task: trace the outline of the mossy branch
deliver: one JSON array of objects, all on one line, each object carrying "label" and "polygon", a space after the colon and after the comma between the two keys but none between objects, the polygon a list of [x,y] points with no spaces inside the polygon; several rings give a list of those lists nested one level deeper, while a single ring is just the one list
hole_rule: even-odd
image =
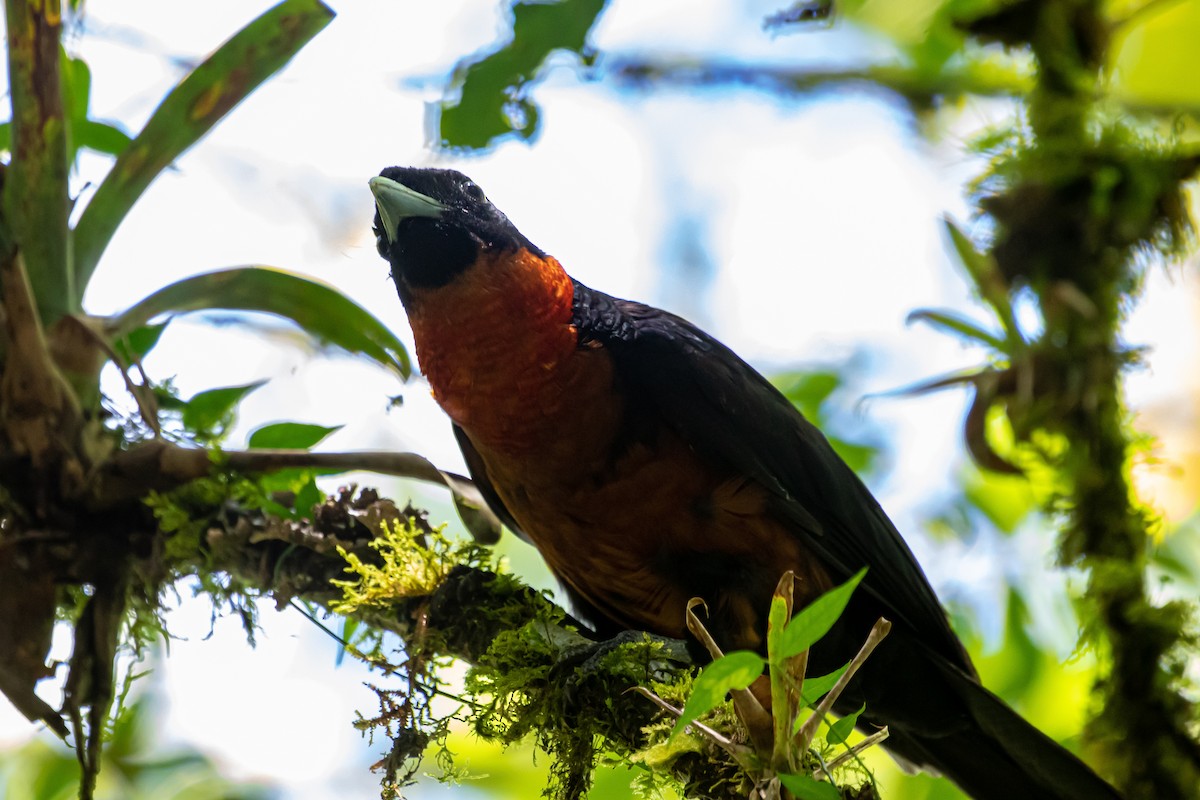
[{"label": "mossy branch", "polygon": [[1190,798],[1200,784],[1200,746],[1196,742],[1197,709],[1180,684],[1185,647],[1195,644],[1187,631],[1194,608],[1153,603],[1148,592],[1146,571],[1153,519],[1136,497],[1129,479],[1133,440],[1123,396],[1123,370],[1130,361],[1119,335],[1123,314],[1138,293],[1147,252],[1178,253],[1192,238],[1183,186],[1200,164],[1195,154],[1149,144],[1128,120],[1111,118],[1096,100],[1111,25],[1099,3],[1050,0],[1025,5],[1022,13],[984,17],[964,25],[979,36],[1029,46],[1038,64],[1037,80],[1026,101],[1026,129],[1010,152],[993,163],[991,177],[981,183],[980,206],[996,225],[991,253],[1012,297],[1031,288],[1039,304],[1045,331],[1012,359],[1010,371],[1025,376],[1024,389],[990,399],[1003,403],[1019,442],[1049,437],[1058,444],[1047,458],[1060,479],[1053,507],[1064,512],[1059,561],[1088,571],[1084,620],[1107,662],[1096,687],[1098,712],[1088,725],[1084,737],[1100,751],[1097,763],[1129,798]]}]

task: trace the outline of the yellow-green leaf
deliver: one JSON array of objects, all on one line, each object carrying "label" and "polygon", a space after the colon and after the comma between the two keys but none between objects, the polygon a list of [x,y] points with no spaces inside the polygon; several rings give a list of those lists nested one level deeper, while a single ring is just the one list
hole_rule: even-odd
[{"label": "yellow-green leaf", "polygon": [[[805,677],[801,689],[801,704],[809,706],[815,705],[823,696],[829,692],[849,666],[848,663],[832,672],[818,677]],[[799,720],[795,728],[799,729]]]},{"label": "yellow-green leaf", "polygon": [[807,775],[795,774],[779,774],[780,781],[796,800],[840,800],[842,795],[834,785],[825,781],[818,781]]},{"label": "yellow-green leaf", "polygon": [[773,662],[780,664],[786,659],[795,656],[807,649],[825,635],[840,616],[855,589],[867,572],[865,567],[845,583],[823,594],[794,616],[781,636],[778,652],[771,655]]},{"label": "yellow-green leaf", "polygon": [[826,736],[826,740],[832,744],[843,744],[853,730],[858,718],[865,709],[865,703],[859,709],[851,714],[844,716],[832,723]]},{"label": "yellow-green leaf", "polygon": [[746,688],[762,674],[765,664],[761,657],[750,651],[734,651],[708,664],[696,679],[691,696],[687,700],[682,713],[670,735],[675,736],[689,724],[720,704],[730,690]]}]

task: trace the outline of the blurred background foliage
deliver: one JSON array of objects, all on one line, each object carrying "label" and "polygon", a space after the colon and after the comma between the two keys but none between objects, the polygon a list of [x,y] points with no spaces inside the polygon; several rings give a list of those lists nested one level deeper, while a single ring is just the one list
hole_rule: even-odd
[{"label": "blurred background foliage", "polygon": [[[520,0],[503,6],[503,22],[492,43],[466,54],[437,80],[441,95],[428,104],[429,144],[442,152],[470,153],[482,163],[496,147],[529,146],[536,159],[541,128],[552,111],[539,97],[539,86],[552,71],[568,67],[584,80],[609,83],[630,106],[647,93],[677,91],[727,97],[764,95],[784,104],[835,101],[847,91],[887,92],[902,100],[913,126],[932,141],[960,136],[962,111],[980,98],[990,98],[987,117],[1010,118],[1033,79],[1031,58],[1024,51],[972,45],[955,21],[967,7],[996,7],[989,32],[998,42],[1020,37],[1022,22],[1036,1],[932,0],[898,3],[863,0],[785,4],[761,17],[762,37],[796,37],[796,47],[833,26],[852,27],[869,40],[868,56],[851,63],[808,66],[775,63],[744,50],[712,56],[682,55],[667,48],[610,54],[596,51],[590,37],[611,4],[598,0]],[[1057,477],[1042,469],[1017,477],[980,470],[964,461],[951,486],[940,489],[919,513],[925,534],[951,552],[1003,553],[1008,570],[991,592],[952,591],[944,597],[986,683],[1044,730],[1067,743],[1084,725],[1096,673],[1095,654],[1076,650],[1076,626],[1072,605],[1081,577],[1075,572],[1020,571],[1020,563],[1043,566],[1050,561],[1056,527],[1041,511]],[[1174,145],[1197,143],[1200,81],[1200,2],[1113,1],[1103,4],[1108,41],[1102,97],[1114,116],[1141,111],[1155,112],[1137,119],[1147,137],[1164,136]],[[113,727],[98,797],[267,797],[279,794],[264,786],[240,787],[220,776],[215,766],[198,752],[162,749],[154,720],[155,694],[135,688],[136,697]],[[1188,467],[1168,485],[1154,472],[1139,480],[1165,509],[1152,557],[1156,597],[1195,597],[1200,591],[1196,456],[1200,448],[1194,417],[1151,406],[1137,412],[1159,432],[1171,457]],[[853,414],[873,361],[860,355],[829,364],[778,368],[774,379],[791,400],[826,431],[844,458],[875,484],[904,462],[903,454],[889,452],[889,433]],[[546,764],[529,749],[495,750],[458,731],[448,741],[464,773],[459,791],[482,797],[533,797],[545,783]],[[62,65],[70,123],[68,142],[72,164],[81,148],[116,157],[130,144],[124,122],[93,119],[89,112],[90,69],[72,50],[74,40],[90,35],[86,6],[72,20]],[[74,796],[75,757],[52,739],[36,739],[0,754],[2,796],[16,800]],[[681,196],[679,208],[662,225],[677,234],[663,260],[679,273],[661,280],[692,295],[678,301],[684,306],[711,291],[715,273],[703,229]],[[953,786],[928,776],[901,779],[888,759],[875,751],[871,759],[889,799],[958,798]],[[968,339],[1003,343],[1007,321],[1002,314],[989,322],[925,320]],[[623,766],[599,774],[591,798],[630,798],[635,775]],[[501,545],[520,574],[538,575],[538,559],[508,537]],[[958,143],[964,161],[1005,148],[1004,136]],[[988,417],[987,438],[998,451],[1007,452],[1013,436],[1002,418]],[[232,425],[234,405],[256,387],[247,383],[237,398],[219,406],[211,422],[223,432]],[[443,796],[436,782],[414,787],[413,797]],[[1143,463],[1153,463],[1158,445],[1148,438],[1143,448]],[[0,148],[9,148],[11,125],[0,126]],[[1002,360],[1004,354],[986,350],[983,359]]]},{"label": "blurred background foliage", "polygon": [[[138,683],[136,698],[114,722],[106,742],[101,777],[96,796],[105,800],[266,800],[272,796],[269,787],[256,783],[235,781],[223,776],[218,765],[203,754],[185,745],[165,745],[160,709],[164,697],[152,681]],[[40,738],[0,753],[0,783],[6,800],[72,800],[78,796],[78,766],[74,754],[56,741]]]}]

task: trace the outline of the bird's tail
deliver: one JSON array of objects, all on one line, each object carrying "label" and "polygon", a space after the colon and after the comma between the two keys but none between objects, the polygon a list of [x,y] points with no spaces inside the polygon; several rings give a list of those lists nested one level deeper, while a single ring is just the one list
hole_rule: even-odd
[{"label": "bird's tail", "polygon": [[893,729],[888,741],[889,749],[917,765],[935,770],[950,779],[975,800],[1118,800],[1122,796],[1082,761],[1029,723],[1001,700],[973,679],[954,667],[943,663],[935,667],[945,673],[945,688],[957,694],[969,718],[968,724],[944,736],[932,736]]}]

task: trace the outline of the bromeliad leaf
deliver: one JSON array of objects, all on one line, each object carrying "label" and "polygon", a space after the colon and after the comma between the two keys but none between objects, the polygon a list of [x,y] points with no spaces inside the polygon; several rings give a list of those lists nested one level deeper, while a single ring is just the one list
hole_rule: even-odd
[{"label": "bromeliad leaf", "polygon": [[75,290],[81,298],[101,256],[122,220],[152,181],[248,95],[280,69],[332,19],[334,13],[319,0],[284,0],[247,25],[208,57],[168,94],[139,134],[122,152],[84,211],[74,231]]},{"label": "bromeliad leaf", "polygon": [[750,651],[734,651],[708,664],[702,671],[694,683],[692,692],[670,735],[675,736],[689,724],[720,704],[730,690],[748,688],[763,672],[765,661],[758,655]]},{"label": "bromeliad leaf", "polygon": [[320,425],[292,422],[281,422],[263,426],[252,432],[248,440],[248,449],[307,449],[314,446],[334,432],[341,429],[342,425],[329,427]]},{"label": "bromeliad leaf", "polygon": [[795,774],[780,774],[779,778],[781,783],[796,800],[841,800],[841,795],[837,787],[828,782],[815,780],[807,775]]},{"label": "bromeliad leaf", "polygon": [[411,370],[409,356],[404,346],[385,325],[363,308],[328,285],[279,270],[263,267],[239,267],[190,277],[160,289],[124,312],[109,319],[106,329],[111,338],[121,337],[162,314],[221,309],[269,313],[289,319],[322,344],[332,345],[352,353],[364,355],[407,378]]},{"label": "bromeliad leaf", "polygon": [[944,221],[945,228],[959,258],[980,296],[992,307],[1005,331],[1009,344],[1009,352],[1025,343],[1015,317],[1009,297],[1009,288],[992,256],[980,252],[954,221],[947,217]]},{"label": "bromeliad leaf", "polygon": [[246,396],[266,383],[266,380],[244,385],[218,388],[198,393],[185,403],[182,410],[182,423],[186,431],[195,435],[200,439],[211,440],[219,437],[227,426],[238,403]]},{"label": "bromeliad leaf", "polygon": [[840,616],[855,589],[866,573],[865,567],[845,583],[823,594],[795,615],[782,634],[780,645],[780,652],[771,656],[775,663],[779,663],[804,651],[826,634]]},{"label": "bromeliad leaf", "polygon": [[990,347],[1000,352],[1009,352],[1006,344],[1002,339],[984,329],[971,321],[951,313],[927,309],[920,309],[910,313],[906,319],[909,324],[915,321],[923,321],[931,325],[966,339],[977,341]]}]

